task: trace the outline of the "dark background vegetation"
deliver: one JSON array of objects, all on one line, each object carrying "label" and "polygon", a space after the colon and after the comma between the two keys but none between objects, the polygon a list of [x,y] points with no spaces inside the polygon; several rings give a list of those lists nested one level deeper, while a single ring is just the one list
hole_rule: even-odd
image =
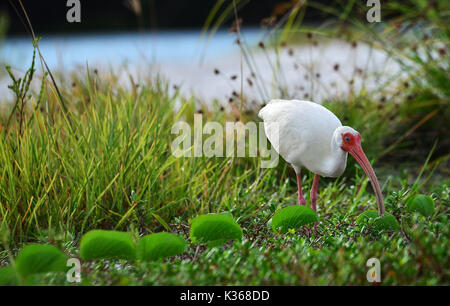
[{"label": "dark background vegetation", "polygon": [[[112,1],[104,0],[81,0],[81,23],[67,23],[66,14],[70,8],[66,6],[67,0],[53,0],[47,1],[21,0],[28,13],[36,33],[87,32],[112,31],[131,31],[141,29],[169,29],[200,28],[216,2],[216,0],[197,0],[193,1],[183,0],[142,0],[142,9],[141,16],[135,14],[130,8],[127,0],[116,0]],[[259,0],[257,1],[241,1],[239,5],[239,14],[243,19],[245,26],[258,26],[263,18],[274,16],[281,16],[297,1],[279,0]],[[1,18],[8,18],[10,25],[8,31],[8,35],[21,35],[26,34],[24,27],[14,8],[21,12],[18,0],[3,1],[0,5]],[[326,17],[323,11],[308,8],[308,13],[305,17],[305,21],[314,22]],[[334,1],[315,1],[332,6]],[[232,3],[231,0],[227,0],[226,4]],[[232,20],[228,20],[227,24],[231,24]]]}]

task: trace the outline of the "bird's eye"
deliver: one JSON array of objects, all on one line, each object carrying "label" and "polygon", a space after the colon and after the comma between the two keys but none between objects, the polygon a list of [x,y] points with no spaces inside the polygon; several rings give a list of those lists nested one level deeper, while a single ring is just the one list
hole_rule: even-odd
[{"label": "bird's eye", "polygon": [[345,141],[348,142],[349,142],[350,138],[347,136],[346,138],[345,136]]}]

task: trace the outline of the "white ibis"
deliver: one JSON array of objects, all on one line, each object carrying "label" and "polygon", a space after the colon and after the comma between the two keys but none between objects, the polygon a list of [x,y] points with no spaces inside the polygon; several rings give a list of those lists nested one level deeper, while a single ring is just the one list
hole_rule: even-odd
[{"label": "white ibis", "polygon": [[259,116],[264,122],[265,133],[274,148],[286,161],[292,165],[296,173],[298,189],[298,200],[300,205],[306,204],[302,191],[300,169],[304,167],[315,174],[310,195],[312,209],[316,210],[317,193],[319,177],[338,177],[345,171],[348,152],[352,155],[360,165],[370,180],[374,190],[380,216],[384,216],[385,210],[380,187],[376,176],[361,146],[361,135],[351,127],[343,126],[338,118],[330,111],[324,107],[314,102],[294,100],[278,100],[273,100],[259,111]]}]

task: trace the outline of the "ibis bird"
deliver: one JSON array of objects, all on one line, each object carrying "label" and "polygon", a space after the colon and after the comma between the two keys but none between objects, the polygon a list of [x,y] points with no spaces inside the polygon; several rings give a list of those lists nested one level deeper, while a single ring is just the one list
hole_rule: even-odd
[{"label": "ibis bird", "polygon": [[369,178],[373,187],[380,216],[384,216],[385,210],[381,190],[376,175],[361,146],[361,135],[351,127],[342,125],[339,119],[329,110],[323,106],[313,102],[296,100],[284,100],[278,99],[271,101],[259,111],[259,116],[264,122],[264,129],[267,137],[273,147],[286,161],[292,165],[296,173],[298,192],[298,201],[301,206],[306,204],[301,185],[301,168],[303,167],[314,173],[314,177],[310,194],[311,206],[315,211],[318,191],[319,177],[338,177],[345,171],[348,152],[354,157]]}]

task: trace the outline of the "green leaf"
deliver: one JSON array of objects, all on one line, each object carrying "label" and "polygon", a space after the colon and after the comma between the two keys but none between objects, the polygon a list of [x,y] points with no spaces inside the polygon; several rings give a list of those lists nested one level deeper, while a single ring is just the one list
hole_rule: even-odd
[{"label": "green leaf", "polygon": [[379,217],[378,211],[374,210],[369,210],[364,212],[357,218],[356,223],[359,224],[367,224],[370,219],[374,220],[373,224],[373,228],[378,231],[386,230],[387,231],[396,231],[400,230],[400,226],[399,224],[393,215],[387,212],[386,211],[383,218]]},{"label": "green leaf", "polygon": [[48,245],[32,244],[23,248],[19,253],[16,260],[16,268],[18,273],[22,276],[27,276],[32,274],[52,272],[66,271],[67,269],[66,265],[67,259],[66,255],[53,245]]},{"label": "green leaf", "polygon": [[8,266],[0,269],[0,286],[13,286],[18,285],[18,279],[16,271],[12,266]]},{"label": "green leaf", "polygon": [[180,254],[185,252],[186,248],[186,243],[183,238],[178,235],[172,233],[162,232],[148,235],[141,238],[137,248],[137,257],[141,260],[146,261],[150,261],[167,258],[173,256]]},{"label": "green leaf", "polygon": [[242,229],[230,215],[224,214],[208,214],[198,216],[192,220],[190,232],[190,237],[193,243],[198,244],[206,244],[210,247],[218,246],[230,240],[242,240]]},{"label": "green leaf", "polygon": [[275,232],[278,228],[283,233],[287,232],[290,229],[295,229],[299,227],[304,225],[313,223],[318,220],[317,214],[311,208],[301,205],[294,205],[283,208],[277,211],[272,218],[272,228]]},{"label": "green leaf", "polygon": [[422,195],[418,195],[409,199],[407,203],[407,208],[409,211],[418,212],[423,215],[423,216],[428,217],[432,216],[434,213],[434,201],[430,196]]},{"label": "green leaf", "polygon": [[108,259],[121,259],[134,260],[136,255],[136,250],[135,245],[130,233],[114,231],[98,230],[94,230],[87,233],[82,237],[80,247],[80,254],[83,260]]}]

